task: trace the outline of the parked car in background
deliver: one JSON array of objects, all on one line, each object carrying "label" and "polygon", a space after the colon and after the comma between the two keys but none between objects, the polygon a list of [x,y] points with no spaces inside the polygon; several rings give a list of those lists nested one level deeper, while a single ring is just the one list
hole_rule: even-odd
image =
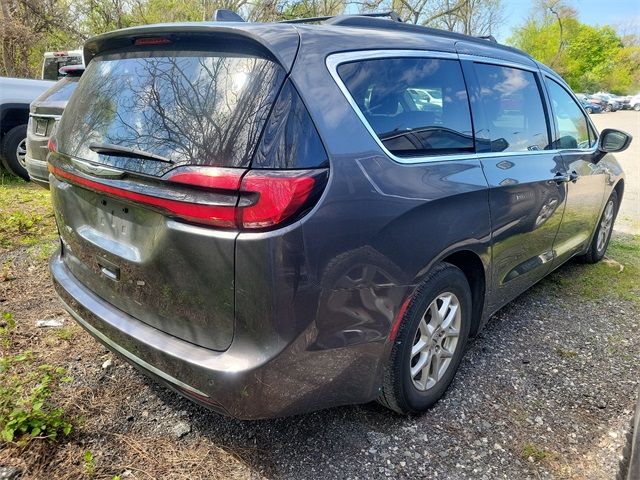
[{"label": "parked car in background", "polygon": [[602,103],[603,109],[606,112],[614,112],[620,109],[621,105],[613,98],[610,95],[602,93],[598,93],[591,96],[593,98],[600,99]]},{"label": "parked car in background", "polygon": [[596,103],[592,103],[586,100],[581,100],[581,103],[586,112],[590,114],[597,113],[601,113],[603,110],[600,104]]},{"label": "parked car in background", "polygon": [[59,79],[63,76],[60,72],[61,68],[70,65],[84,65],[83,54],[81,48],[76,50],[68,51],[45,52],[44,55],[42,70],[42,79],[51,80],[55,81]]},{"label": "parked car in background", "polygon": [[640,111],[640,93],[633,96],[632,96],[629,103],[631,108],[636,111]]},{"label": "parked car in background", "polygon": [[31,103],[27,135],[25,163],[30,179],[41,186],[48,188],[48,181],[49,173],[47,167],[46,157],[48,152],[48,141],[56,122],[61,116],[71,95],[75,90],[81,76],[85,69],[83,65],[73,65],[61,68],[62,78]]},{"label": "parked car in background", "polygon": [[626,110],[631,108],[630,103],[630,96],[624,96],[614,95],[613,94],[612,99],[619,104],[619,109],[622,110]]},{"label": "parked car in background", "polygon": [[29,179],[25,163],[27,127],[29,116],[29,106],[32,101],[55,83],[50,81],[0,77],[0,159],[3,167],[13,174],[27,180]]},{"label": "parked car in background", "polygon": [[[613,154],[628,147],[631,136],[609,128],[599,134],[562,77],[522,52],[484,39],[378,18],[343,15],[315,24],[216,22],[150,25],[109,32],[86,42],[87,68],[57,126],[48,157],[51,196],[62,245],[50,261],[53,282],[65,308],[95,338],[145,372],[189,398],[223,414],[248,419],[290,415],[338,405],[378,401],[399,414],[419,413],[434,405],[452,382],[468,341],[496,311],[572,257],[594,264],[604,258],[624,188],[624,174]],[[442,92],[437,108],[425,110],[412,92]]]}]

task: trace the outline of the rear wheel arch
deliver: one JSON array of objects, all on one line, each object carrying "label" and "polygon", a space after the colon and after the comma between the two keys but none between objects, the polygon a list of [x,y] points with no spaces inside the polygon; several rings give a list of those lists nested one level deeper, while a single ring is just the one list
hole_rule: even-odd
[{"label": "rear wheel arch", "polygon": [[483,314],[487,288],[485,270],[485,265],[477,253],[470,250],[459,250],[444,257],[438,262],[445,262],[453,265],[459,268],[464,274],[468,281],[472,296],[472,321],[470,335],[474,336],[477,332],[481,324]]}]

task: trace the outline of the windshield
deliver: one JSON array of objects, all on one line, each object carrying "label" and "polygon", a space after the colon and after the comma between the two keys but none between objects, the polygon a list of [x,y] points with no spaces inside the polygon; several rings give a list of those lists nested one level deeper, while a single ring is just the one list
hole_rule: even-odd
[{"label": "windshield", "polygon": [[[58,128],[58,148],[62,153],[140,173],[160,175],[177,165],[186,164],[225,166],[248,166],[259,135],[284,76],[282,69],[272,61],[248,56],[195,52],[165,52],[155,56],[151,53],[98,57],[91,61],[67,107],[74,115],[64,116]],[[91,149],[91,144],[109,144],[145,152],[168,159],[173,163],[105,154]]]}]

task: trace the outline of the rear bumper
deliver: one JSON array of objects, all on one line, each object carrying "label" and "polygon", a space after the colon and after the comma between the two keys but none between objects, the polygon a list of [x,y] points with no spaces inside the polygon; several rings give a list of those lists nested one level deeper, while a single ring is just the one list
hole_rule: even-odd
[{"label": "rear bumper", "polygon": [[55,288],[64,306],[80,325],[106,346],[149,375],[158,379],[179,393],[222,414],[248,420],[292,415],[333,406],[371,401],[377,396],[375,364],[380,360],[372,355],[372,344],[361,344],[337,349],[309,351],[305,346],[313,326],[291,343],[254,348],[238,334],[228,351],[220,352],[201,347],[168,334],[137,320],[97,296],[78,281],[66,267],[59,251],[51,259],[50,268]]},{"label": "rear bumper", "polygon": [[26,167],[29,174],[30,180],[45,188],[49,189],[49,181],[48,179],[49,175],[47,163],[46,161],[38,160],[31,157],[28,155],[25,157]]}]

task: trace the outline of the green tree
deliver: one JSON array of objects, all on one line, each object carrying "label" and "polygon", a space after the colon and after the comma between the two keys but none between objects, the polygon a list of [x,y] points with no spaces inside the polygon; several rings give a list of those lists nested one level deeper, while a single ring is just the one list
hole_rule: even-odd
[{"label": "green tree", "polygon": [[507,42],[525,51],[541,62],[555,69],[575,91],[595,92],[601,89],[615,93],[628,93],[639,87],[640,47],[633,45],[625,46],[621,38],[611,26],[597,27],[581,23],[578,19],[575,11],[556,1],[541,3],[523,25],[515,29]]}]

